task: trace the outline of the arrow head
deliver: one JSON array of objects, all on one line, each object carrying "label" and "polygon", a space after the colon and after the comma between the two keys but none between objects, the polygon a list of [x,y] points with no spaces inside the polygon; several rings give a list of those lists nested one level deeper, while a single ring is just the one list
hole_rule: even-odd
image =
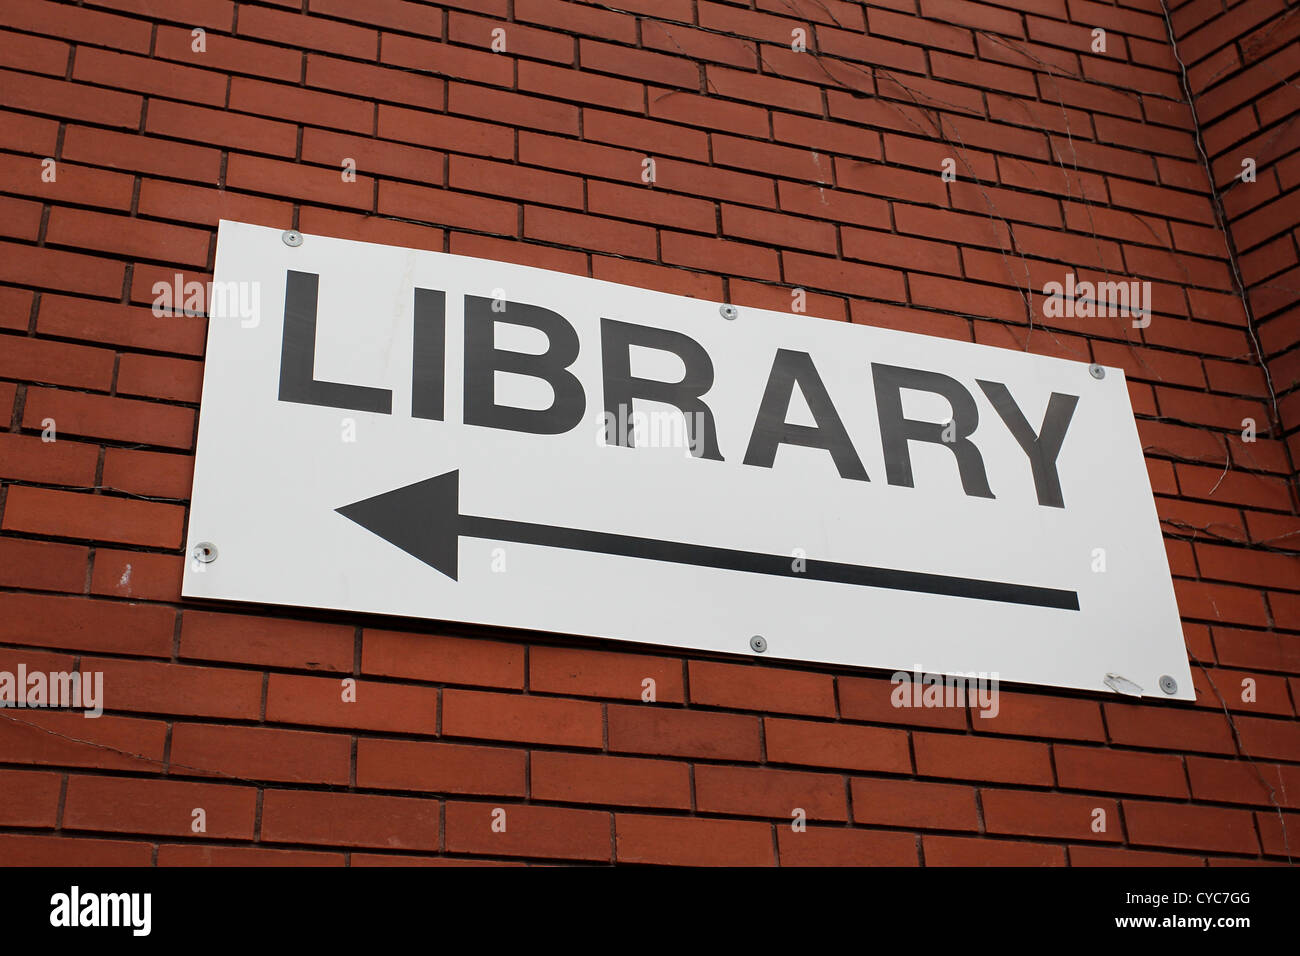
[{"label": "arrow head", "polygon": [[338,508],[337,512],[454,580],[458,574],[458,541],[459,533],[458,470],[444,474]]}]

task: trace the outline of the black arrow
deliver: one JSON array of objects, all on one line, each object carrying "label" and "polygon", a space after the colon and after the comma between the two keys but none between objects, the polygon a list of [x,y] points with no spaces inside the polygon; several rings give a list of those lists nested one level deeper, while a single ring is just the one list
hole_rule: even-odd
[{"label": "black arrow", "polygon": [[459,510],[458,471],[453,471],[338,508],[337,512],[456,581],[458,573],[458,538],[463,536],[607,554],[720,569],[1069,610],[1079,610],[1077,592],[961,577],[805,559],[803,570],[795,570],[790,556],[743,551],[656,539],[463,514]]}]

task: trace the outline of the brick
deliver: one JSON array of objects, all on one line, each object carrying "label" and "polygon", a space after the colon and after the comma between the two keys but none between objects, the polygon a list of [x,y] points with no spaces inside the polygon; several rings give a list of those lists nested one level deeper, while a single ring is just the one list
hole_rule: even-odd
[{"label": "brick", "polygon": [[659,159],[656,164],[655,192],[664,189],[691,194],[709,199],[722,199],[753,205],[770,207],[774,205],[774,190],[772,181],[764,178],[703,166],[666,159]]},{"label": "brick", "polygon": [[430,185],[438,185],[444,181],[445,154],[439,152],[357,136],[310,128],[303,131],[302,146],[302,158],[306,161],[339,168],[345,159],[353,160],[359,173],[412,180]]},{"label": "brick", "polygon": [[714,238],[680,233],[660,232],[661,255],[665,263],[696,266],[727,275],[734,275],[762,279],[777,279],[780,274],[778,255],[775,251],[749,244]]},{"label": "brick", "polygon": [[47,595],[0,593],[0,642],[22,644],[38,644],[42,647],[65,648],[105,653],[169,656],[171,651],[175,612],[172,608]]},{"label": "brick", "polygon": [[448,183],[452,188],[469,190],[533,201],[546,202],[578,208],[582,206],[582,183],[578,178],[544,171],[452,156],[450,160]]},{"label": "brick", "polygon": [[768,134],[767,111],[757,106],[721,100],[713,96],[699,96],[677,90],[665,90],[652,86],[648,91],[649,113],[651,117],[710,130],[721,129],[737,134],[762,137]]},{"label": "brick", "polygon": [[32,835],[6,833],[0,835],[0,854],[10,866],[37,867],[57,866],[74,867],[137,867],[151,865],[154,847],[149,842],[90,839],[83,837]]},{"label": "brick", "polygon": [[54,244],[73,245],[141,258],[201,266],[207,262],[211,236],[208,232],[175,225],[109,215],[92,211],[58,207],[52,211],[47,228],[47,241]]},{"label": "brick", "polygon": [[226,95],[226,80],[221,74],[207,70],[201,70],[152,59],[83,46],[78,48],[73,73],[74,79],[109,87],[153,94],[165,94],[183,100],[214,106],[224,105]]},{"label": "brick", "polygon": [[[1255,814],[1262,847],[1265,854],[1287,858],[1287,864],[1291,865],[1290,839],[1300,821],[1300,814],[1291,813],[1279,815],[1275,812],[1260,812]],[[1283,821],[1280,817],[1285,819],[1285,831]]]},{"label": "brick", "polygon": [[[79,592],[83,589],[89,554],[87,547],[6,537],[0,539],[0,578],[10,587],[39,590]],[[0,439],[0,450],[6,446]]]},{"label": "brick", "polygon": [[[1056,838],[1119,842],[1123,837],[1117,801],[1095,797],[1008,790],[983,789],[980,796],[986,832]],[[1105,830],[1095,831],[1094,827],[1104,825]],[[1105,816],[1097,815],[1099,809]]]},{"label": "brick", "polygon": [[[240,10],[238,33],[307,49],[318,50],[361,59],[375,59],[378,51],[378,31],[292,11],[271,9],[262,7],[251,7]],[[426,22],[425,30],[434,25],[431,19]]]},{"label": "brick", "polygon": [[[37,324],[39,333],[82,340],[202,356],[206,334],[206,319],[177,316],[154,316],[150,310],[115,303],[95,302],[59,295],[42,295]],[[121,266],[116,266],[117,275],[115,295],[119,295],[121,286]]]},{"label": "brick", "polygon": [[442,683],[522,689],[524,685],[524,651],[519,644],[427,634],[414,634],[377,630],[365,630],[362,640],[362,671],[369,674]]},{"label": "brick", "polygon": [[105,708],[143,713],[161,713],[248,720],[256,720],[261,716],[262,674],[252,671],[203,667],[148,661],[130,661],[103,659],[83,659],[83,667],[104,672]]},{"label": "brick", "polygon": [[440,843],[439,804],[435,800],[336,792],[268,790],[264,793],[261,820],[261,837],[264,841],[348,847],[354,846],[404,850],[438,850]]},{"label": "brick", "polygon": [[863,230],[845,227],[841,229],[841,240],[845,257],[902,268],[960,276],[961,264],[956,246],[944,243],[936,243],[886,232]]},{"label": "brick", "polygon": [[670,268],[642,263],[614,257],[592,256],[591,271],[592,278],[717,302],[723,297],[721,280],[716,277],[679,268]]},{"label": "brick", "polygon": [[1043,743],[946,734],[914,733],[913,738],[917,771],[921,775],[1050,786],[1052,776],[1048,746]]},{"label": "brick", "polygon": [[450,254],[468,256],[512,263],[584,276],[588,271],[586,253],[515,241],[497,239],[492,237],[456,232],[449,237]]},{"label": "brick", "polygon": [[978,732],[1034,737],[1102,741],[1106,738],[1100,709],[1095,701],[1067,698],[1055,698],[998,690],[998,713],[994,716],[985,716],[972,705],[972,722]]},{"label": "brick", "polygon": [[1071,789],[1090,789],[1111,792],[1185,798],[1188,794],[1182,759],[1176,755],[1140,753],[1104,748],[1057,744],[1053,747],[1058,782],[1061,787]]},{"label": "brick", "polygon": [[[576,42],[572,36],[533,28],[515,22],[509,29],[509,49],[513,54],[567,64],[574,62]],[[501,25],[498,21],[452,11],[449,15],[448,38],[455,42],[489,49],[492,38],[492,31]]]},{"label": "brick", "polygon": [[[0,475],[6,478],[85,487],[93,486],[98,457],[98,446],[67,440],[44,441],[41,436],[0,433]],[[57,436],[57,429],[51,436]]]},{"label": "brick", "polygon": [[[180,219],[190,223],[214,227],[223,219],[276,227],[292,222],[292,204],[262,197],[257,197],[225,190],[205,189],[191,185],[146,179],[141,185],[138,207],[140,213],[151,217]],[[183,314],[184,296],[180,306],[175,310]]]},{"label": "brick", "polygon": [[213,783],[192,783],[167,780],[75,775],[69,778],[62,823],[64,829],[193,837],[194,809],[204,810],[205,838],[247,840],[253,837],[257,798],[256,788]]},{"label": "brick", "polygon": [[121,356],[118,365],[118,393],[155,398],[176,402],[198,403],[201,395],[202,375],[202,363],[161,356],[129,354]]},{"label": "brick", "polygon": [[29,387],[22,426],[32,429],[41,429],[45,418],[55,419],[59,435],[72,435],[104,438],[119,441],[184,449],[192,448],[195,416],[191,409],[129,399]]},{"label": "brick", "polygon": [[445,238],[443,230],[415,223],[375,216],[359,215],[354,213],[299,206],[299,229],[305,233],[421,249],[428,249],[439,252],[445,251]]},{"label": "brick", "polygon": [[161,498],[184,499],[188,497],[193,481],[193,458],[174,454],[113,447],[105,450],[102,489]]},{"label": "brick", "polygon": [[797,832],[783,827],[778,829],[778,850],[781,866],[914,866],[918,865],[917,842],[912,834],[878,832],[848,828],[816,827]]},{"label": "brick", "polygon": [[757,822],[630,814],[615,814],[616,858],[618,862],[659,864],[682,866],[766,866],[775,864],[770,824]]},{"label": "brick", "polygon": [[421,39],[386,33],[382,37],[381,61],[420,71],[428,71],[447,78],[466,80],[506,87],[513,86],[514,68],[511,59],[484,49],[474,49],[442,43],[431,43]]},{"label": "brick", "polygon": [[911,696],[906,693],[898,693],[902,685],[892,680],[865,679],[840,676],[837,680],[841,714],[845,719],[884,723],[929,726],[963,730],[966,726],[966,710],[965,706],[951,707],[910,707]]},{"label": "brick", "polygon": [[734,237],[751,240],[761,243],[830,254],[836,251],[835,227],[831,224],[810,222],[806,219],[723,203],[722,208],[723,233]]},{"label": "brick", "polygon": [[352,626],[258,617],[187,609],[182,616],[179,657],[191,659],[223,661],[260,666],[350,672],[352,668],[354,640]]},{"label": "brick", "polygon": [[[189,29],[160,26],[156,34],[154,57],[171,60],[212,71],[245,73],[295,83],[302,77],[302,55],[295,50],[214,34],[205,36],[203,51],[195,51],[193,37]],[[224,81],[221,85],[221,98],[217,104],[224,103]],[[175,90],[167,88],[169,95],[178,95]]]},{"label": "brick", "polygon": [[451,81],[447,87],[448,112],[530,129],[539,129],[574,136],[578,131],[579,109],[575,106],[507,91],[500,91]]},{"label": "brick", "polygon": [[67,131],[63,147],[63,157],[120,169],[129,172],[151,173],[201,183],[216,184],[220,174],[221,156],[219,150],[189,145],[132,133],[122,133],[70,125]]},{"label": "brick", "polygon": [[692,661],[689,665],[692,702],[702,705],[818,716],[835,716],[833,681],[828,675],[755,666]]},{"label": "brick", "polygon": [[485,794],[522,797],[526,794],[527,758],[524,751],[495,747],[485,747],[435,742],[362,738],[357,745],[357,784],[362,787],[444,794]]},{"label": "brick", "polygon": [[207,144],[219,144],[226,147],[287,157],[295,156],[297,148],[297,128],[292,124],[244,114],[151,98],[144,128],[150,133]]},{"label": "brick", "polygon": [[25,487],[10,487],[2,528],[6,530],[65,537],[107,540],[150,547],[173,548],[180,546],[184,513],[181,507],[159,503]]},{"label": "brick", "polygon": [[134,184],[131,176],[70,162],[60,162],[56,168],[56,181],[46,183],[42,178],[43,164],[40,158],[0,154],[0,176],[6,182],[15,184],[26,181],[28,194],[40,200],[90,205],[121,210],[130,209]]},{"label": "brick", "polygon": [[0,823],[10,826],[43,827],[48,828],[56,825],[60,792],[62,784],[61,776],[53,773],[7,770],[0,770],[0,783],[6,795],[6,799],[0,806]]},{"label": "brick", "polygon": [[[464,803],[449,801],[446,808],[447,848],[449,852],[475,853],[506,856],[520,856],[591,861],[607,861],[610,857],[610,825],[608,812],[525,805],[495,807],[489,803]],[[505,831],[494,830],[493,824],[496,811],[504,811]]]},{"label": "brick", "polygon": [[691,780],[689,764],[676,761],[537,751],[530,756],[530,792],[533,799],[569,803],[676,809],[691,809]]},{"label": "brick", "polygon": [[983,31],[1017,37],[1025,36],[1020,17],[1016,12],[965,0],[920,0],[920,10],[923,17],[974,28]]},{"label": "brick", "polygon": [[20,282],[41,288],[103,296],[120,296],[124,278],[124,267],[122,263],[66,251],[0,241],[0,282]]},{"label": "brick", "polygon": [[1198,800],[1268,806],[1300,807],[1300,795],[1294,787],[1300,776],[1300,768],[1285,764],[1258,764],[1245,761],[1189,756],[1187,760],[1187,772],[1191,781],[1192,795]]},{"label": "brick", "polygon": [[434,110],[442,107],[444,99],[444,80],[409,70],[391,69],[309,52],[306,59],[306,86],[328,90],[347,90],[350,94],[369,100],[382,100],[408,104],[427,110]]},{"label": "brick", "polygon": [[1245,811],[1192,805],[1124,800],[1123,807],[1130,843],[1141,845],[1255,854],[1260,851],[1251,813]]},{"label": "brick", "polygon": [[733,815],[770,817],[780,820],[791,820],[796,809],[804,811],[807,819],[843,821],[847,819],[846,788],[844,778],[836,774],[708,765],[697,765],[695,769],[696,808],[702,812],[724,813]]},{"label": "brick", "polygon": [[852,817],[854,822],[877,826],[894,826],[916,828],[977,831],[980,827],[974,788],[967,786],[904,780],[853,778],[851,783]]},{"label": "brick", "polygon": [[[166,12],[157,16],[161,19],[171,19],[184,25],[194,24],[227,32],[231,29],[233,22],[234,4],[226,0],[177,0],[167,5]],[[104,0],[103,5],[139,15],[154,16],[152,0]]]},{"label": "brick", "polygon": [[38,0],[11,0],[0,13],[0,24],[26,31],[82,41],[87,40],[138,53],[148,53],[152,31],[149,23],[90,9],[70,9]]},{"label": "brick", "polygon": [[173,728],[169,762],[172,770],[194,775],[210,774],[232,776],[250,780],[342,785],[348,785],[351,768],[351,738],[345,735],[315,733],[274,728],[178,723]]},{"label": "brick", "polygon": [[313,866],[344,865],[343,854],[309,851],[276,849],[250,846],[218,846],[198,844],[159,844],[156,864],[161,867],[252,867]]},{"label": "brick", "polygon": [[181,600],[181,583],[185,560],[182,556],[153,554],[141,551],[121,551],[97,547],[90,589],[90,594],[152,601],[177,602]]},{"label": "brick", "polygon": [[905,16],[895,12],[872,8],[868,12],[868,32],[877,36],[888,36],[913,44],[918,44],[950,50],[971,55],[974,49],[970,31],[931,20],[923,20],[918,17]]},{"label": "brick", "polygon": [[652,228],[576,213],[528,205],[524,211],[524,234],[527,238],[550,242],[555,242],[644,259],[657,258],[658,246],[656,234]]},{"label": "brick", "polygon": [[1103,705],[1111,740],[1115,744],[1189,752],[1231,753],[1235,750],[1230,729],[1222,713],[1199,713],[1187,710],[1173,710],[1168,707],[1129,705],[1107,703]]},{"label": "brick", "polygon": [[902,272],[794,252],[786,251],[781,253],[784,281],[797,285],[817,289],[825,289],[859,295],[868,290],[873,297],[902,302],[905,298]]},{"label": "brick", "polygon": [[709,157],[708,135],[702,131],[693,130],[669,123],[664,123],[588,107],[582,111],[583,138],[642,151],[649,156],[671,156],[681,159],[705,162]]},{"label": "brick", "polygon": [[[354,699],[344,699],[345,690],[342,679],[272,673],[267,688],[266,719],[275,722],[399,733],[435,735],[437,731],[438,689],[367,681],[355,681]],[[354,688],[349,685],[349,698]]]},{"label": "brick", "polygon": [[516,741],[530,743],[597,748],[602,747],[603,737],[601,707],[597,703],[554,698],[448,690],[444,692],[442,732],[446,736]]},{"label": "brick", "polygon": [[648,679],[654,681],[654,701],[661,703],[680,703],[684,702],[683,668],[680,660],[637,654],[610,653],[551,646],[533,646],[529,653],[529,687],[534,692],[629,700],[641,700],[646,690],[643,683]]},{"label": "brick", "polygon": [[922,837],[925,866],[1014,866],[1018,867],[1037,866],[1065,866],[1065,851],[1059,846],[1027,842],[1014,842],[985,838],[972,838],[934,835],[927,834]]},{"label": "brick", "polygon": [[111,126],[135,129],[139,123],[143,101],[140,95],[6,70],[0,70],[0,106],[77,120],[96,122]]},{"label": "brick", "polygon": [[876,772],[909,773],[912,768],[907,735],[904,731],[847,724],[765,718],[764,729],[767,757],[770,762]]},{"label": "brick", "polygon": [[[9,763],[137,772],[157,772],[163,765],[164,746],[167,730],[166,722],[105,714],[89,720],[80,713],[28,710],[17,720],[0,720],[0,747]],[[6,663],[6,669],[13,673],[19,662],[25,663],[30,673],[36,669],[64,672],[74,669],[66,661],[47,663],[34,657],[30,652],[14,652],[15,660]]]},{"label": "brick", "polygon": [[277,195],[286,195],[316,203],[368,210],[374,206],[374,179],[359,171],[354,182],[342,179],[341,162],[336,170],[232,153],[228,161],[227,182],[234,188]]},{"label": "brick", "polygon": [[234,111],[299,122],[309,121],[314,125],[363,133],[372,132],[375,120],[375,105],[363,100],[299,87],[242,77],[231,77],[230,82],[229,108]]},{"label": "brick", "polygon": [[1069,850],[1070,866],[1110,867],[1121,866],[1150,867],[1191,866],[1201,867],[1205,865],[1204,859],[1196,856],[1148,851],[1141,851],[1115,847],[1095,846],[1080,846],[1070,845]]},{"label": "brick", "polygon": [[609,748],[612,752],[635,753],[731,760],[757,761],[761,755],[759,718],[743,715],[700,712],[654,705],[609,705],[608,710]]}]

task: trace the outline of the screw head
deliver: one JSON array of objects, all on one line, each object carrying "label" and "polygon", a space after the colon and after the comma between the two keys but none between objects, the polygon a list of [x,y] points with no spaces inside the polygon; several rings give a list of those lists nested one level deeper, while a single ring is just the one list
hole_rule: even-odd
[{"label": "screw head", "polygon": [[1097,364],[1091,364],[1089,367],[1089,371],[1092,377],[1099,380],[1104,379],[1105,375],[1105,368]]},{"label": "screw head", "polygon": [[759,635],[754,635],[749,642],[751,649],[757,653],[762,653],[766,651],[767,645],[765,638]]},{"label": "screw head", "polygon": [[290,247],[298,247],[302,245],[303,241],[303,237],[301,233],[296,230],[291,229],[282,232],[282,240],[284,244]]},{"label": "screw head", "polygon": [[214,562],[217,558],[218,554],[218,550],[214,544],[210,542],[200,542],[192,549],[192,556],[195,561],[205,564]]},{"label": "screw head", "polygon": [[737,318],[738,314],[738,310],[734,305],[728,304],[724,304],[719,307],[719,311],[722,317],[727,320],[733,320]]},{"label": "screw head", "polygon": [[1178,687],[1176,680],[1170,675],[1164,675],[1159,678],[1158,683],[1161,690],[1168,695],[1172,695],[1177,693]]}]

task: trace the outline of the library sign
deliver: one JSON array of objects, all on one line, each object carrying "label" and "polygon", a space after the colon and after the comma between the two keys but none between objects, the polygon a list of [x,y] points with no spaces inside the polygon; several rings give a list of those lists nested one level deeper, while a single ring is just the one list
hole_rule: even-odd
[{"label": "library sign", "polygon": [[994,674],[999,680],[1193,700],[1191,679],[1160,529],[1122,372],[1004,349],[705,301],[511,264],[221,222],[214,284],[228,300],[258,303],[249,314],[217,309],[210,322],[184,585],[185,596],[492,625],[745,655],[952,675]]}]

